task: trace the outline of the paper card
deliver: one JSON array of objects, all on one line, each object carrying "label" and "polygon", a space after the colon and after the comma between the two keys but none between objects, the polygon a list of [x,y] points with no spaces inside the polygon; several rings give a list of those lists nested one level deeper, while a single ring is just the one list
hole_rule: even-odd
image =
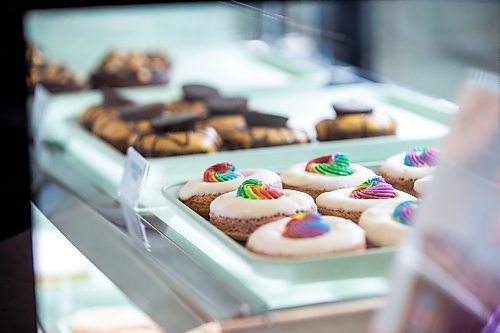
[{"label": "paper card", "polygon": [[34,144],[37,145],[40,143],[40,135],[41,125],[43,121],[44,114],[46,110],[51,96],[50,92],[41,85],[37,84],[34,90],[34,94],[32,106],[30,114],[30,125],[31,135],[34,141]]},{"label": "paper card", "polygon": [[137,207],[140,196],[145,184],[149,170],[150,164],[145,158],[132,147],[129,147],[126,152],[126,156],[122,178],[118,188],[118,196],[123,203],[135,209]]}]

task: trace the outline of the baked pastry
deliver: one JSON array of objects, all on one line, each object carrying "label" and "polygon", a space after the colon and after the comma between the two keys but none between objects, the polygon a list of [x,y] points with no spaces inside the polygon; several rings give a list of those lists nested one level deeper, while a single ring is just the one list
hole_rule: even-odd
[{"label": "baked pastry", "polygon": [[33,93],[35,85],[40,84],[46,88],[49,92],[54,93],[71,92],[80,91],[88,88],[88,84],[86,80],[83,76],[76,73],[65,65],[53,61],[49,61],[41,51],[32,44],[27,43],[27,47],[26,58],[28,70],[27,84],[29,92]]},{"label": "baked pastry", "polygon": [[316,203],[318,207],[318,211],[324,215],[331,215],[346,218],[358,223],[360,215],[369,208],[383,202],[399,202],[407,200],[415,200],[415,197],[402,191],[396,190],[381,177],[376,176],[353,188],[346,188],[320,194],[316,199]]},{"label": "baked pastry", "polygon": [[117,107],[138,105],[135,102],[129,99],[122,95],[114,89],[106,88],[101,89],[102,98],[102,102],[97,105],[93,105],[86,109],[80,118],[80,123],[90,131],[94,123],[100,116],[110,114],[118,115],[118,111]]},{"label": "baked pastry", "polygon": [[238,189],[239,185],[249,178],[256,179],[277,188],[282,188],[281,179],[276,173],[265,169],[248,169],[236,170],[236,168],[231,162],[221,162],[208,167],[205,171],[202,178],[193,179],[187,182],[179,191],[179,199],[190,208],[208,220],[211,201],[221,195]]},{"label": "baked pastry", "polygon": [[218,197],[210,203],[210,211],[209,215],[211,223],[229,236],[236,240],[245,241],[251,233],[264,224],[301,212],[316,211],[316,206],[313,199],[307,194],[301,192],[290,190],[282,190],[264,183],[262,181],[254,179],[247,179],[239,186],[237,191],[229,192]]},{"label": "baked pastry", "polygon": [[160,333],[164,331],[146,315],[140,311],[127,307],[94,307],[81,310],[73,315],[70,320],[70,324],[71,332],[76,333],[123,333],[127,332]]},{"label": "baked pastry", "polygon": [[170,61],[166,55],[162,53],[123,52],[113,51],[104,58],[91,75],[91,84],[93,88],[110,87],[117,87],[140,86],[165,84],[169,81],[171,65]]},{"label": "baked pastry", "polygon": [[136,126],[128,141],[128,145],[133,147],[144,156],[149,157],[161,157],[179,155],[202,153],[211,153],[219,150],[222,144],[222,140],[214,129],[210,127],[203,127],[195,124],[203,115],[197,112],[185,112],[179,113],[168,111],[159,116],[150,120],[147,126],[142,128]]},{"label": "baked pastry", "polygon": [[432,182],[434,177],[434,175],[430,175],[422,177],[416,180],[415,180],[413,189],[417,197],[421,197],[425,193]]},{"label": "baked pastry", "polygon": [[344,253],[360,252],[365,249],[365,233],[360,227],[351,221],[339,217],[327,216],[323,216],[314,212],[304,212],[263,225],[253,232],[248,239],[246,246],[250,251],[267,256],[285,258],[293,258]]},{"label": "baked pastry", "polygon": [[[169,111],[176,112],[201,112],[206,113],[207,111],[206,101],[211,98],[220,96],[219,91],[215,88],[206,85],[196,84],[187,84],[182,86],[183,96],[181,100],[175,101],[168,104]],[[210,125],[205,125],[210,127]]]},{"label": "baked pastry", "polygon": [[418,201],[412,200],[407,201],[399,202],[395,201],[382,203],[369,208],[362,213],[359,220],[359,226],[365,230],[368,241],[375,246],[397,246],[410,230],[414,219],[416,210],[419,204]]},{"label": "baked pastry", "polygon": [[227,148],[232,149],[243,149],[264,147],[284,145],[309,143],[309,139],[307,135],[304,131],[293,129],[286,127],[287,118],[282,116],[272,115],[252,111],[243,113],[246,125],[246,128],[225,128],[220,131],[222,137]]},{"label": "baked pastry", "polygon": [[243,114],[249,112],[247,104],[247,99],[242,97],[232,97],[212,96],[205,101],[208,110],[209,118],[203,121],[201,125],[213,127],[222,137],[225,130],[242,129],[246,127],[246,123]]},{"label": "baked pastry", "polygon": [[319,157],[310,161],[296,164],[290,167],[280,174],[284,188],[301,191],[310,194],[314,199],[321,193],[348,187],[353,187],[359,184],[365,180],[376,176],[373,171],[358,164],[351,164],[347,156],[342,153],[335,153],[333,154]]},{"label": "baked pastry", "polygon": [[348,139],[370,137],[388,135],[392,135],[396,133],[396,122],[386,113],[380,110],[374,110],[372,105],[367,104],[356,101],[334,103],[333,107],[336,114],[336,118],[323,120],[316,124],[317,140],[324,141]]},{"label": "baked pastry", "polygon": [[408,150],[407,152],[394,155],[385,160],[381,166],[379,172],[382,177],[395,188],[413,195],[418,195],[414,190],[414,183],[416,180],[433,173],[438,160],[439,150],[435,148],[419,147],[415,147]]},{"label": "baked pastry", "polygon": [[165,104],[157,103],[144,105],[130,105],[118,107],[114,107],[111,111],[109,110],[100,111],[99,115],[95,117],[92,123],[91,131],[97,136],[101,138],[110,144],[118,150],[124,153],[130,145],[129,140],[133,133],[138,132],[146,132],[150,130],[151,126],[150,121],[155,118],[166,112],[167,109]]}]

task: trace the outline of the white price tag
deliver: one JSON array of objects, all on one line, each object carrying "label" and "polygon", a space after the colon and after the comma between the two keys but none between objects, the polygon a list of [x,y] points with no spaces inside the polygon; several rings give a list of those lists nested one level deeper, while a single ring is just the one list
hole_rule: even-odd
[{"label": "white price tag", "polygon": [[40,135],[41,125],[43,121],[43,116],[47,107],[51,96],[50,92],[38,83],[35,87],[30,119],[30,128],[33,139],[35,146],[38,146],[40,142]]},{"label": "white price tag", "polygon": [[146,181],[150,166],[148,161],[139,153],[134,148],[130,147],[127,150],[124,168],[124,172],[118,189],[118,196],[120,200],[131,207],[136,208],[142,191]]}]

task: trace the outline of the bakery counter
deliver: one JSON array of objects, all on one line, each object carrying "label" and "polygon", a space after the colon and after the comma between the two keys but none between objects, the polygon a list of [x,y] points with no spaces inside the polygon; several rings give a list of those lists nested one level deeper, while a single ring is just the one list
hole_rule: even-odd
[{"label": "bakery counter", "polygon": [[[123,207],[118,201],[83,176],[75,173],[62,162],[55,147],[44,147],[52,152],[51,157],[53,162],[50,175],[42,171],[34,164],[34,189],[33,202],[42,214],[131,300],[168,332],[185,332],[204,323],[214,321],[225,332],[280,332],[301,331],[306,325],[311,332],[325,332],[333,325],[355,331],[365,328],[372,312],[380,306],[382,299],[359,295],[360,300],[352,299],[341,302],[321,302],[308,306],[290,306],[286,304],[275,305],[273,310],[260,298],[236,281],[223,281],[217,278],[217,273],[199,265],[180,247],[169,239],[171,233],[165,231],[165,223],[150,213],[140,214]],[[296,295],[307,299],[306,289],[297,290]],[[322,286],[315,286],[314,293],[321,293]],[[342,282],[337,286],[342,289]]]}]

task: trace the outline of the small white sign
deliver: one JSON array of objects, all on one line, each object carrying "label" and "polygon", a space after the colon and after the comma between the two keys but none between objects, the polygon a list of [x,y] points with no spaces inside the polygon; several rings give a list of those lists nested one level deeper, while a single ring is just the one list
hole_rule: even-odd
[{"label": "small white sign", "polygon": [[133,208],[137,208],[138,202],[146,181],[150,165],[148,161],[132,147],[127,148],[124,171],[118,190],[118,196],[122,202]]}]

